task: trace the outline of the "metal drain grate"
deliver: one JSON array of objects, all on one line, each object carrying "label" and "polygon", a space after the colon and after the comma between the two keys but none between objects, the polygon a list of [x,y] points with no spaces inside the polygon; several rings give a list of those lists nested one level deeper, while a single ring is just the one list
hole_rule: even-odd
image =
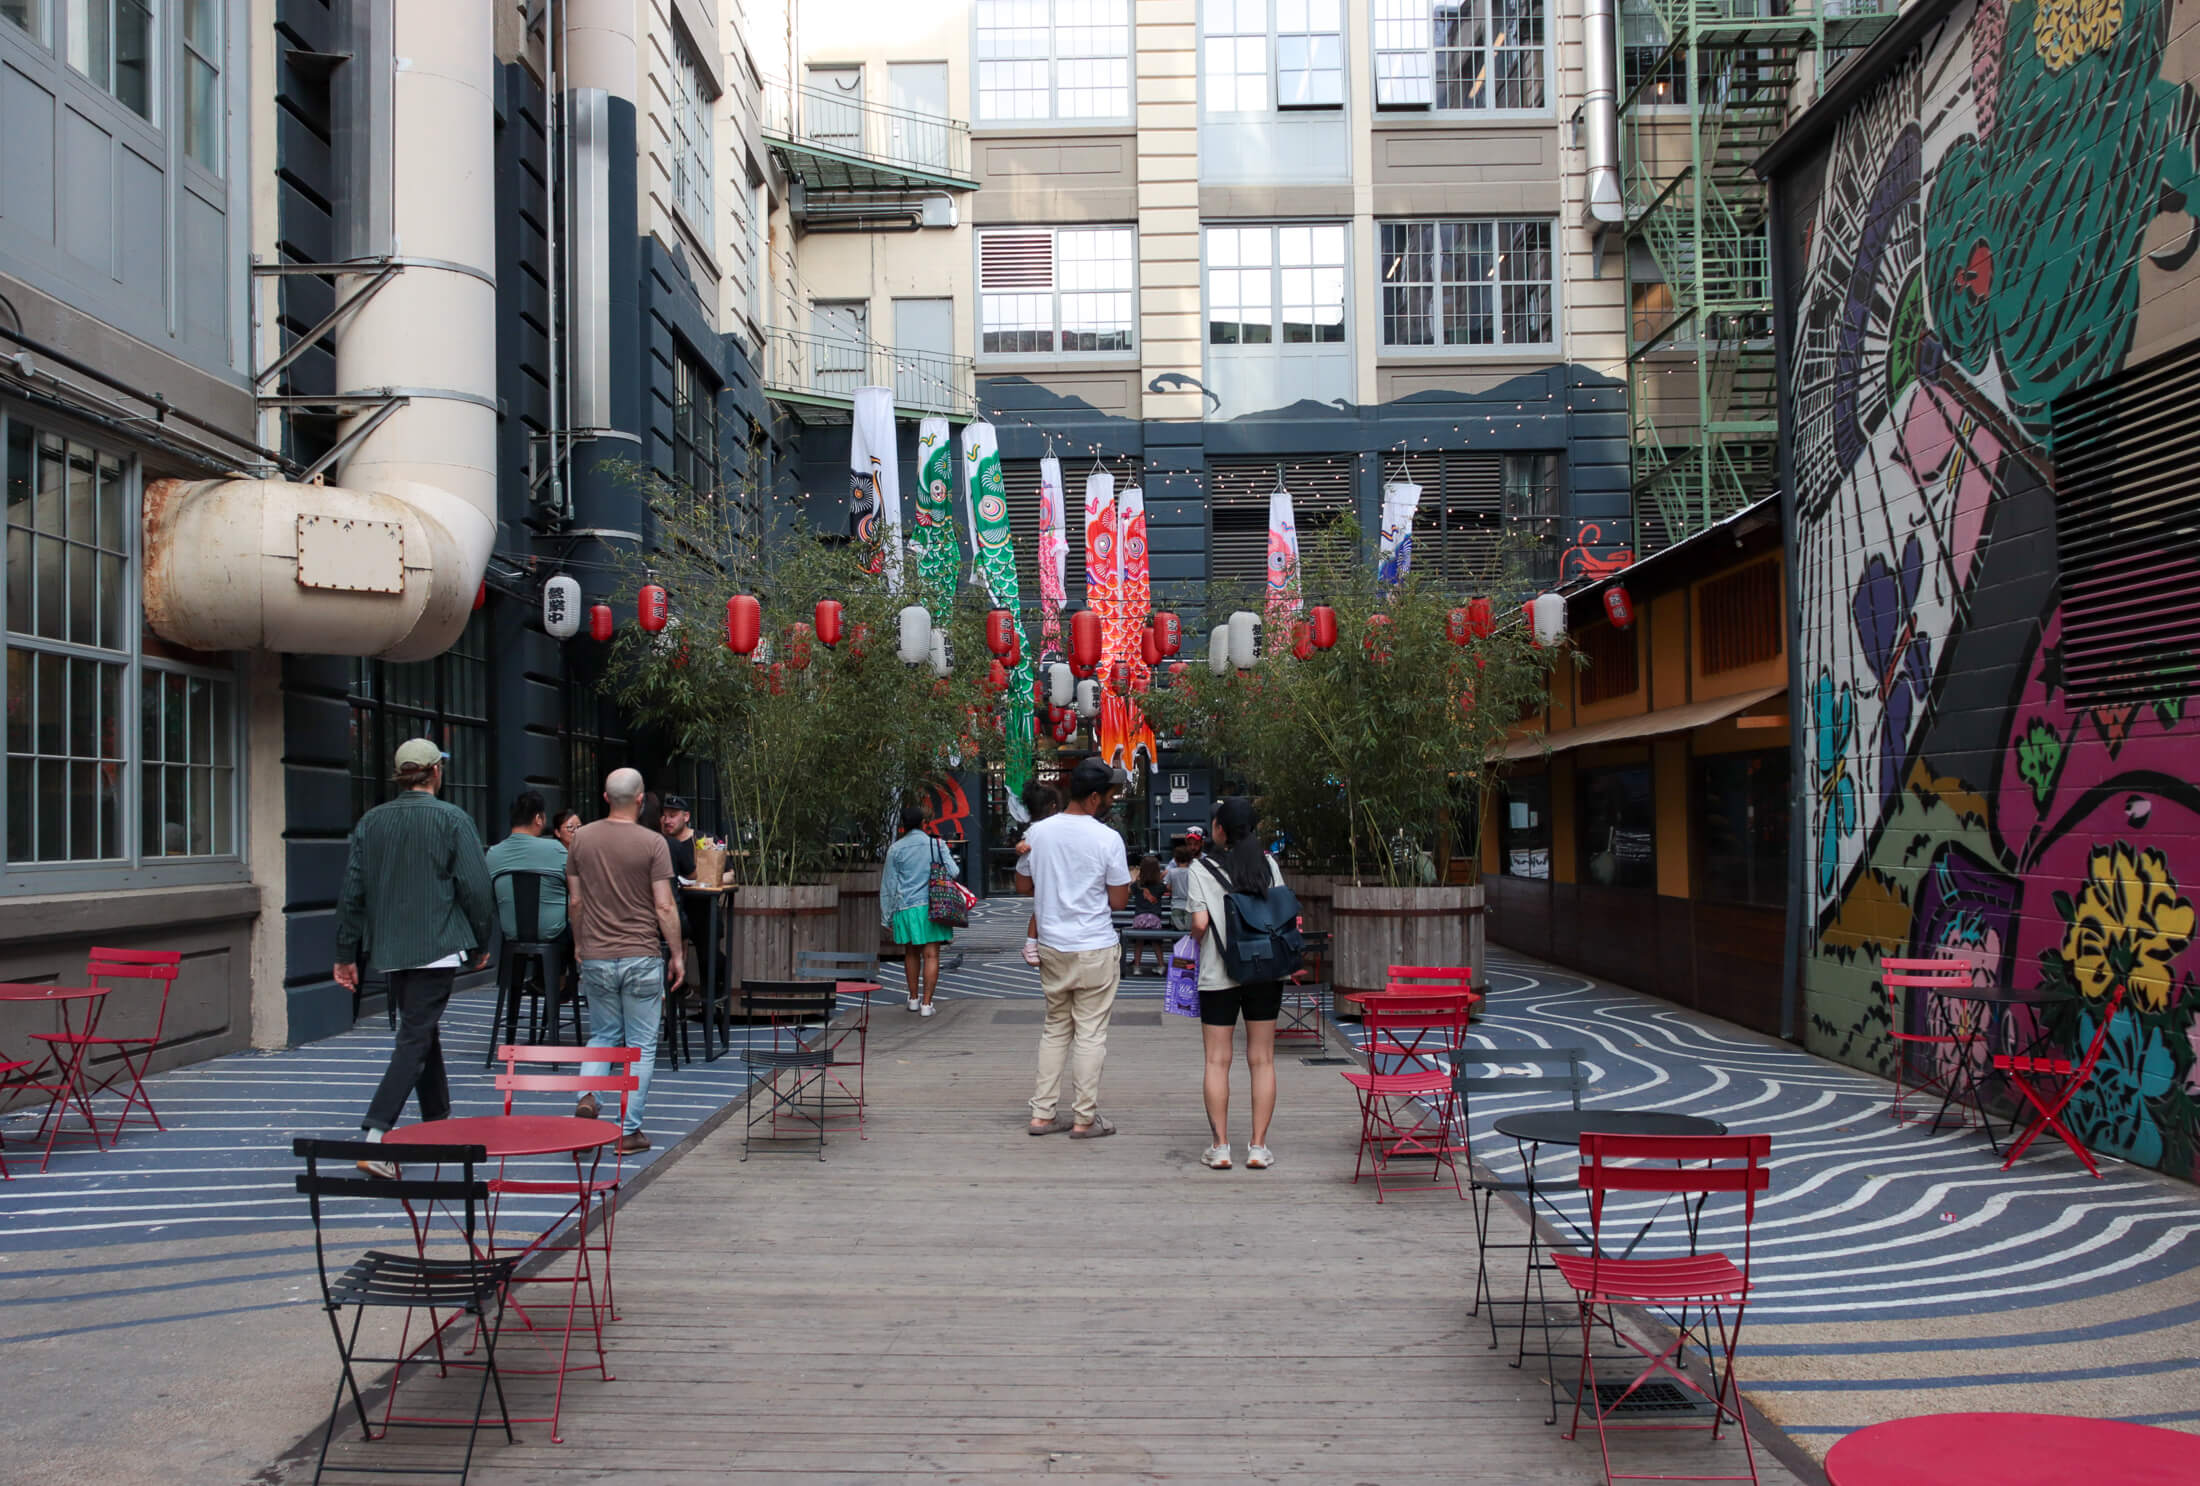
[{"label": "metal drain grate", "polygon": [[[1610,1418],[1646,1415],[1708,1415],[1713,1411],[1710,1402],[1669,1381],[1653,1380],[1638,1385],[1630,1394],[1625,1382],[1600,1382],[1593,1385],[1600,1405]],[[1561,1386],[1570,1396],[1577,1390],[1569,1380]]]}]

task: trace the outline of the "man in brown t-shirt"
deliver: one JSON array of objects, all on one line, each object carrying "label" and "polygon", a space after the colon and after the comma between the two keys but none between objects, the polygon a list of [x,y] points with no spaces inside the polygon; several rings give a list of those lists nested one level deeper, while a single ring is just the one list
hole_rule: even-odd
[{"label": "man in brown t-shirt", "polygon": [[[677,990],[684,979],[684,953],[669,850],[664,836],[637,823],[645,783],[637,770],[614,770],[605,781],[606,818],[578,829],[567,862],[568,917],[592,1025],[590,1047],[635,1047],[641,1056],[633,1070],[639,1082],[628,1103],[618,1152],[629,1155],[650,1148],[642,1122],[661,1027],[669,950],[670,990]],[[576,1113],[593,1119],[600,1111],[593,1093],[581,1098]],[[612,1069],[608,1062],[583,1065],[583,1075],[603,1075]]]}]

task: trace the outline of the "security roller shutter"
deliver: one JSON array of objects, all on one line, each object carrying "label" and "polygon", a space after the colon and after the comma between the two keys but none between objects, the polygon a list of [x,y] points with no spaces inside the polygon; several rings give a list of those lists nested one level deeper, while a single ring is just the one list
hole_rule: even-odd
[{"label": "security roller shutter", "polygon": [[1266,582],[1269,497],[1280,483],[1292,494],[1294,519],[1303,543],[1306,537],[1355,509],[1353,454],[1341,454],[1290,459],[1226,458],[1209,461],[1208,491],[1212,526],[1210,581],[1251,584]]}]

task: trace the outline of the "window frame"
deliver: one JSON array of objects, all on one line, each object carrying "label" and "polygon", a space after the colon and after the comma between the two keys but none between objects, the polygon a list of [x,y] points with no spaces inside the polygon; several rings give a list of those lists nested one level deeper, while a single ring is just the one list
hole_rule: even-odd
[{"label": "window frame", "polygon": [[715,241],[714,227],[715,197],[715,110],[718,94],[710,89],[710,74],[700,59],[701,50],[682,26],[674,25],[670,72],[676,90],[669,100],[670,156],[668,163],[668,202],[675,216],[697,242],[706,245]]},{"label": "window frame", "polygon": [[[1269,354],[1298,355],[1350,352],[1354,346],[1353,235],[1349,218],[1269,221],[1202,221],[1200,233],[1201,344],[1205,355],[1220,347],[1226,355],[1252,353],[1255,347],[1265,347]],[[1268,340],[1214,340],[1214,263],[1211,246],[1215,232],[1266,232],[1268,236]],[[1284,276],[1287,272],[1316,274],[1333,269],[1341,273],[1339,336],[1333,339],[1288,340],[1285,335],[1287,302]],[[1283,263],[1282,232],[1301,229],[1311,230],[1334,229],[1341,234],[1342,264],[1310,261],[1315,239],[1309,239],[1310,262],[1301,266]],[[1222,271],[1240,274],[1259,271],[1262,265],[1223,264]],[[1320,307],[1309,300],[1305,307],[1311,310]]]},{"label": "window frame", "polygon": [[[1018,365],[1083,363],[1097,361],[1135,364],[1140,354],[1140,301],[1138,231],[1136,225],[1113,223],[1066,223],[1058,225],[989,224],[972,232],[975,295],[975,353],[978,363],[1002,362]],[[984,243],[988,236],[1013,233],[1026,234],[1045,232],[1049,236],[1049,289],[987,290],[984,275]],[[988,296],[1018,293],[1046,294],[1051,309],[1051,349],[1032,351],[987,350],[984,343],[988,328],[987,309]],[[1128,294],[1129,313],[1125,328],[1128,344],[1123,348],[1098,350],[1064,350],[1060,343],[1065,332],[1062,299],[1077,294]],[[1129,281],[1127,289],[1064,289],[1062,234],[1116,234],[1124,245]]]},{"label": "window frame", "polygon": [[[1384,1],[1376,0],[1369,17],[1371,110],[1376,128],[1384,127],[1385,119],[1422,117],[1443,118],[1551,118],[1556,110],[1555,14],[1548,0],[1532,0],[1542,7],[1541,74],[1542,103],[1528,107],[1488,105],[1440,108],[1435,101],[1438,51],[1456,51],[1460,48],[1439,48],[1436,44],[1435,0],[1417,0],[1428,9],[1428,43],[1417,51],[1426,60],[1424,77],[1429,96],[1427,103],[1384,102],[1383,62],[1386,57],[1414,55],[1414,48],[1380,46],[1382,25],[1417,25],[1417,19],[1386,18],[1374,12]],[[1522,50],[1526,48],[1499,48],[1485,42],[1481,49],[1487,62],[1500,50]],[[1485,10],[1509,0],[1470,0]],[[1485,26],[1485,36],[1494,30],[1494,24]],[[1523,5],[1531,0],[1510,0]]]},{"label": "window frame", "polygon": [[12,15],[5,17],[27,37],[30,43],[42,49],[51,49],[53,9],[52,0],[26,0],[34,14],[35,22],[18,19]]},{"label": "window frame", "polygon": [[[1554,879],[1555,833],[1551,801],[1551,774],[1547,771],[1509,775],[1502,780],[1500,790],[1505,812],[1498,823],[1498,875],[1525,882],[1551,883]],[[1516,834],[1525,834],[1530,842],[1522,849],[1544,853],[1541,874],[1513,871],[1513,853]],[[1518,796],[1518,802],[1536,807],[1538,819],[1528,827],[1514,827],[1511,823],[1511,808]],[[1533,844],[1540,835],[1540,846]]]},{"label": "window frame", "polygon": [[[1576,765],[1573,778],[1576,879],[1577,886],[1620,892],[1656,895],[1658,888],[1657,790],[1653,762],[1646,758],[1641,761]],[[1603,884],[1591,880],[1589,864],[1592,858],[1590,790],[1606,780],[1629,774],[1639,774],[1648,811],[1647,834],[1650,845],[1645,882],[1628,884],[1616,880],[1617,859],[1615,841],[1615,881]]]},{"label": "window frame", "polygon": [[[116,645],[89,644],[12,630],[6,621],[7,565],[0,560],[0,671],[5,671],[5,652],[58,656],[116,666],[121,673],[116,705],[119,730],[116,797],[118,854],[114,857],[18,861],[7,856],[10,766],[4,740],[0,738],[0,900],[35,894],[209,885],[249,880],[249,761],[250,688],[242,662],[223,657],[198,658],[170,648],[146,633],[142,611],[140,538],[144,477],[140,458],[63,417],[24,417],[17,405],[0,399],[0,485],[7,479],[8,448],[16,423],[27,429],[35,450],[46,437],[62,440],[65,451],[73,446],[118,463],[122,495],[120,599]],[[232,701],[225,725],[232,771],[228,808],[232,851],[199,855],[147,855],[143,840],[145,675],[179,673],[228,685]],[[48,756],[34,752],[15,756],[36,759]]]},{"label": "window frame", "polygon": [[[1793,757],[1788,746],[1692,755],[1689,760],[1689,839],[1691,846],[1691,891],[1697,902],[1778,912],[1787,908],[1787,861],[1795,827],[1793,807]],[[1772,799],[1791,808],[1776,811],[1788,824],[1767,898],[1727,896],[1713,890],[1710,869],[1710,833],[1707,826],[1710,793],[1708,776],[1716,768],[1736,762],[1776,764],[1784,777]],[[1740,856],[1745,864],[1745,876],[1754,880],[1754,854],[1746,851]],[[1738,834],[1747,843],[1747,823]],[[1758,802],[1753,799],[1747,803],[1753,812]]]},{"label": "window frame", "polygon": [[[486,847],[501,837],[503,804],[497,800],[494,771],[495,691],[487,647],[488,617],[486,608],[474,612],[450,649],[423,662],[391,662],[372,657],[352,658],[345,698],[350,726],[349,779],[353,820],[398,794],[391,761],[397,746],[410,737],[428,737],[449,753],[457,768],[447,765],[441,798],[467,809]],[[478,666],[480,709],[478,715],[459,712],[454,703],[454,678],[458,665]],[[392,697],[393,671],[401,682],[425,680],[432,695],[424,702]],[[465,777],[478,760],[481,782]],[[390,726],[393,717],[405,720],[397,727]]]},{"label": "window frame", "polygon": [[[1342,0],[1222,0],[1240,6],[1250,3],[1262,6],[1264,30],[1209,33],[1209,19],[1217,0],[1200,0],[1196,36],[1200,120],[1226,123],[1291,115],[1342,116],[1349,104],[1350,50],[1350,15]],[[1210,107],[1209,40],[1233,38],[1241,42],[1257,37],[1263,47],[1261,75],[1265,77],[1265,92],[1261,107],[1221,109]],[[1334,37],[1336,46],[1335,67],[1302,66],[1291,69],[1291,76],[1335,75],[1335,99],[1287,103],[1284,98],[1286,70],[1282,59],[1286,39],[1302,39],[1310,44],[1319,37]],[[1315,27],[1312,6],[1333,3],[1337,9],[1337,23],[1334,30]],[[1284,30],[1282,6],[1295,4],[1306,17],[1303,29]],[[1242,80],[1256,75],[1248,71],[1234,71],[1229,75]]]},{"label": "window frame", "polygon": [[[161,0],[52,0],[48,5],[48,33],[54,54],[65,70],[103,94],[120,108],[149,127],[164,134],[169,132],[170,73],[179,63],[166,44],[167,10]],[[117,56],[115,18],[119,8],[127,6],[144,12],[147,42],[146,107],[141,110],[125,98],[115,85],[120,65]],[[104,76],[96,76],[75,59],[78,17],[90,15],[96,10],[104,12],[107,24]],[[175,141],[180,152],[180,137]]]},{"label": "window frame", "polygon": [[[228,34],[228,15],[225,0],[204,0],[205,12],[213,18],[214,31],[206,49],[191,39],[189,21],[194,0],[171,0],[176,5],[174,74],[174,142],[177,158],[218,179],[226,179],[228,138],[225,83]],[[188,81],[194,61],[206,68],[213,78],[213,107],[210,158],[203,158],[191,150],[193,100]]]},{"label": "window frame", "polygon": [[[1378,217],[1375,221],[1377,357],[1434,360],[1470,358],[1546,357],[1556,353],[1564,341],[1563,236],[1558,217],[1462,215],[1439,217]],[[1499,279],[1489,317],[1500,338],[1487,343],[1432,341],[1428,343],[1394,342],[1390,339],[1391,316],[1385,305],[1385,289],[1393,283],[1387,276],[1386,234],[1390,228],[1428,227],[1434,230],[1430,259],[1434,276],[1429,281],[1397,279],[1396,286],[1430,288],[1432,335],[1441,333],[1441,309],[1446,287],[1464,287],[1465,279],[1450,285],[1442,274],[1442,229],[1447,226],[1471,227],[1486,224],[1493,229],[1492,251],[1502,261],[1495,235],[1510,227],[1541,227],[1547,234],[1548,277],[1542,281],[1549,295],[1550,336],[1544,341],[1512,341],[1502,338],[1506,315],[1503,305],[1503,289],[1532,281]]]},{"label": "window frame", "polygon": [[[1064,5],[1089,4],[1096,0],[1025,0],[1045,10],[1046,49],[1043,56],[1020,58],[983,56],[983,35],[986,30],[1038,29],[1034,27],[987,27],[981,24],[984,0],[971,6],[970,26],[969,105],[972,131],[1021,132],[1044,128],[1125,127],[1134,123],[1137,109],[1136,70],[1136,0],[1123,0],[1123,48],[1120,54],[1100,52],[1063,54],[1062,31],[1080,32],[1105,30],[1106,26],[1067,24],[1060,18]],[[1119,60],[1124,68],[1124,109],[1118,114],[1069,114],[1062,112],[1062,63]],[[986,71],[989,64],[1018,61],[1039,63],[1044,67],[1046,110],[1039,114],[989,117],[985,111]],[[1030,89],[993,90],[1020,93]]]}]

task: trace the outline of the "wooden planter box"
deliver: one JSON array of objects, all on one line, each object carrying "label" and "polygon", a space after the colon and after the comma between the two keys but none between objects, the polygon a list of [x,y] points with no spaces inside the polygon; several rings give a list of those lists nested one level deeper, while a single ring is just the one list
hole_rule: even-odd
[{"label": "wooden planter box", "polygon": [[743,979],[788,980],[796,978],[797,957],[803,952],[835,952],[839,935],[839,887],[831,883],[784,886],[741,885],[730,911],[731,971],[735,987],[734,1010],[737,1015],[750,1014],[746,1003],[737,992]]},{"label": "wooden planter box", "polygon": [[1333,929],[1333,896],[1340,878],[1331,873],[1312,873],[1292,874],[1287,871],[1286,880],[1301,905],[1302,929],[1306,932],[1326,932]]},{"label": "wooden planter box", "polygon": [[831,948],[844,953],[872,953],[884,937],[879,920],[880,868],[871,867],[826,873],[826,881],[838,888],[836,943]]},{"label": "wooden planter box", "polygon": [[1479,885],[1396,888],[1337,883],[1333,896],[1334,968],[1332,972],[1337,1015],[1360,1016],[1357,996],[1382,990],[1390,964],[1469,965],[1476,989],[1483,988],[1485,964],[1484,889]]}]

